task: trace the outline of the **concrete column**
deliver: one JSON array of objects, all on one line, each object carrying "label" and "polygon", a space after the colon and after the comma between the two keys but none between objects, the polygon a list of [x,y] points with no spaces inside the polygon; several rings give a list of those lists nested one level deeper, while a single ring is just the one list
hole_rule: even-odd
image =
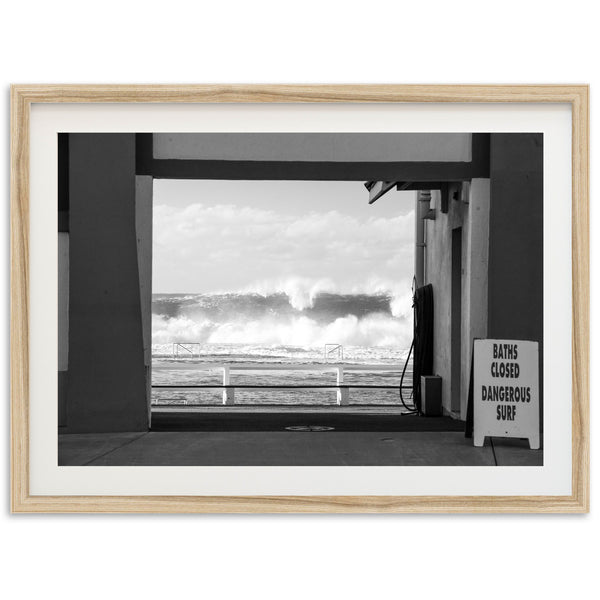
[{"label": "concrete column", "polygon": [[[544,260],[543,249],[543,133],[492,133],[490,137],[490,227],[489,254],[488,333],[489,338],[524,339],[538,341],[540,350],[540,414],[543,406],[543,273]],[[539,421],[543,425],[543,414]]]},{"label": "concrete column", "polygon": [[136,233],[135,134],[69,134],[69,196],[70,200],[69,265],[69,373],[67,391],[67,432],[145,431],[148,427],[148,418],[137,242]]},{"label": "concrete column", "polygon": [[530,339],[541,341],[543,318],[543,140],[542,134],[491,134],[491,189],[489,259],[490,278],[489,285],[489,336],[494,337],[516,338],[525,336]]},{"label": "concrete column", "polygon": [[474,338],[486,338],[488,322],[488,270],[489,234],[490,180],[481,178],[472,180],[468,188],[468,213],[463,225],[463,254],[465,258],[465,276],[463,280],[463,308],[461,356],[461,400],[460,411],[461,419],[466,419],[467,400],[469,387],[472,344]]},{"label": "concrete column", "polygon": [[137,253],[138,264],[143,344],[148,415],[149,421],[151,418],[151,374],[152,352],[152,234],[153,202],[153,179],[149,176],[136,176],[135,210]]},{"label": "concrete column", "polygon": [[66,426],[68,363],[69,344],[68,340],[69,332],[69,232],[58,232],[58,239],[58,423],[60,427]]}]

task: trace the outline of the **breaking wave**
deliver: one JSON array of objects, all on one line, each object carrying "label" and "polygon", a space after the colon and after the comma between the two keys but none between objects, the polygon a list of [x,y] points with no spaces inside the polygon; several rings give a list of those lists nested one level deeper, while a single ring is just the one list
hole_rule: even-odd
[{"label": "breaking wave", "polygon": [[412,337],[411,293],[392,295],[388,292],[343,294],[335,292],[331,282],[324,280],[308,285],[303,281],[288,282],[287,286],[280,286],[276,293],[270,293],[271,286],[255,286],[252,291],[236,294],[153,294],[152,344],[167,344],[175,342],[197,342],[203,344],[255,344],[263,346],[293,346],[313,348],[329,343],[366,347],[407,347]]}]

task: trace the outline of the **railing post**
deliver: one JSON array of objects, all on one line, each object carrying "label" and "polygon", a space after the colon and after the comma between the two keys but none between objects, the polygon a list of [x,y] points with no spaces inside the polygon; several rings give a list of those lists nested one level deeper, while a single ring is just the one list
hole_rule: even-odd
[{"label": "railing post", "polygon": [[[349,402],[349,388],[338,388],[337,393],[337,405],[347,405]],[[337,385],[339,386],[344,383],[344,376],[343,367],[336,367],[337,375]]]},{"label": "railing post", "polygon": [[[234,405],[234,388],[223,388],[223,405]],[[223,385],[230,385],[230,369],[229,365],[223,365]]]}]

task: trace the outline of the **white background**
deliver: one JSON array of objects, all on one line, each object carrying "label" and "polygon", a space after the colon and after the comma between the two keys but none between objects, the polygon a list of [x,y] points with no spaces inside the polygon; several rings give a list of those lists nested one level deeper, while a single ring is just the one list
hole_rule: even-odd
[{"label": "white background", "polygon": [[[196,597],[353,598],[402,596],[420,598],[592,596],[597,588],[598,502],[594,501],[589,516],[103,516],[9,516],[8,431],[8,342],[3,363],[5,399],[3,512],[0,517],[2,592],[9,597],[162,598]],[[5,243],[0,246],[5,284],[8,291],[9,82],[132,83],[238,82],[259,83],[592,83],[592,125],[598,106],[593,94],[600,78],[595,60],[599,47],[592,2],[573,1],[557,5],[533,1],[393,3],[277,2],[106,2],[98,3],[60,2],[11,2],[3,8],[3,31],[0,39],[4,116],[1,166],[5,193]],[[596,211],[592,210],[592,265],[598,253]],[[8,341],[8,295],[5,291],[3,325]],[[596,298],[596,279],[592,268],[592,306]],[[592,415],[592,439],[598,435],[597,419]],[[591,362],[593,374],[597,347],[592,342]],[[592,478],[598,452],[592,446]],[[593,377],[591,391],[592,405],[597,386]]]}]

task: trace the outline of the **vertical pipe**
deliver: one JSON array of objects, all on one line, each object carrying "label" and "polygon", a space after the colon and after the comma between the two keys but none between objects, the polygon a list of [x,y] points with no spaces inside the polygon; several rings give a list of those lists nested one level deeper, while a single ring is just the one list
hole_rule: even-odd
[{"label": "vertical pipe", "polygon": [[425,225],[424,218],[430,207],[431,195],[431,191],[418,191],[416,196],[415,205],[415,273],[416,287],[422,287],[425,283],[424,279],[425,247]]}]

